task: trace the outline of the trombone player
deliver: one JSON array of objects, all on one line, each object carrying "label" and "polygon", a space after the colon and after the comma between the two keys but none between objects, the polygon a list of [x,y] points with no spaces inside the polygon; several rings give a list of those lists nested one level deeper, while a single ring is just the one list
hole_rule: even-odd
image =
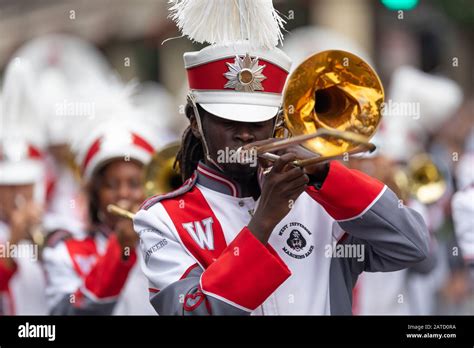
[{"label": "trombone player", "polygon": [[[178,190],[146,200],[134,219],[134,227],[140,238],[143,257],[142,268],[149,281],[150,302],[160,315],[244,315],[307,314],[332,315],[351,314],[352,288],[361,271],[392,271],[402,269],[426,258],[428,235],[421,215],[404,206],[399,206],[397,196],[382,183],[360,172],[348,169],[337,161],[301,166],[294,161],[314,157],[313,153],[296,144],[280,151],[270,170],[263,170],[261,159],[258,165],[218,161],[218,156],[226,147],[235,150],[243,146],[268,144],[274,133],[283,90],[291,62],[283,52],[262,42],[255,46],[255,40],[236,41],[230,44],[219,43],[184,55],[190,90],[186,111],[190,123],[183,136],[177,162],[185,183]],[[180,17],[182,8],[175,6],[175,17],[181,18],[182,32],[197,32],[186,28],[186,20]],[[252,23],[245,23],[245,27],[252,33]],[[262,13],[259,24],[269,14]],[[333,101],[345,103],[336,96]]]}]

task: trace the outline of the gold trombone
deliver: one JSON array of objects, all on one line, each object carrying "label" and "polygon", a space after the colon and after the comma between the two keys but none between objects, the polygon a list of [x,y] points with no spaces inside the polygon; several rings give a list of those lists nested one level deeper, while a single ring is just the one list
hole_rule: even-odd
[{"label": "gold trombone", "polygon": [[[375,150],[375,145],[368,141],[374,134],[381,120],[381,111],[384,99],[384,91],[378,75],[365,61],[351,53],[338,50],[329,50],[313,55],[299,65],[289,77],[284,93],[282,114],[284,122],[276,128],[276,136],[287,133],[291,136],[285,139],[276,139],[271,143],[258,146],[251,144],[239,148],[237,152],[250,151],[260,157],[274,161],[280,157],[272,152],[298,143],[319,155],[313,158],[294,160],[296,166],[306,166],[357,153]],[[165,149],[155,155],[151,163],[147,166],[145,189],[149,195],[168,191],[174,176],[172,165],[179,146],[175,145],[172,149]],[[134,214],[114,205],[108,205],[108,211],[126,218],[133,219]]]},{"label": "gold trombone", "polygon": [[319,155],[313,158],[295,160],[293,164],[299,166],[306,166],[357,153],[375,150],[375,145],[369,142],[370,138],[374,135],[381,119],[381,111],[384,100],[384,90],[379,78],[373,69],[364,60],[349,52],[338,50],[329,50],[312,55],[297,67],[289,77],[284,93],[283,102],[283,121],[276,131],[277,136],[286,133],[291,137],[284,139],[277,139],[273,142],[258,146],[251,144],[242,147],[237,151],[252,151],[260,157],[273,161],[280,157],[270,152],[282,149],[294,144],[299,144]]}]

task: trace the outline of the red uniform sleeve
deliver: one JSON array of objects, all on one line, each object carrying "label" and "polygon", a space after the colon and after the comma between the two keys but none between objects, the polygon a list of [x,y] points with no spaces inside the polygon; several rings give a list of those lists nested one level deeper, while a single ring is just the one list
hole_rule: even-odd
[{"label": "red uniform sleeve", "polygon": [[8,289],[8,285],[10,280],[15,273],[17,269],[17,267],[16,263],[14,263],[14,267],[12,268],[7,267],[4,262],[0,260],[0,291],[5,291]]},{"label": "red uniform sleeve", "polygon": [[227,246],[218,259],[205,270],[201,277],[201,286],[203,293],[248,311],[256,309],[260,305],[290,276],[291,272],[275,251],[269,246],[263,245],[245,226],[237,237]]},{"label": "red uniform sleeve", "polygon": [[107,248],[105,254],[101,257],[99,259],[91,271],[86,277],[85,282],[85,289],[99,299],[108,298],[118,296],[126,281],[129,273],[136,261],[137,256],[133,247],[130,251],[130,254],[127,260],[122,260],[123,250],[118,241],[116,236],[112,235],[109,239]]},{"label": "red uniform sleeve", "polygon": [[306,192],[314,199],[336,220],[340,220],[351,219],[361,215],[372,206],[383,193],[385,185],[381,182],[359,171],[350,169],[336,161],[331,161],[328,174],[320,190],[318,190],[313,186],[309,186]]}]

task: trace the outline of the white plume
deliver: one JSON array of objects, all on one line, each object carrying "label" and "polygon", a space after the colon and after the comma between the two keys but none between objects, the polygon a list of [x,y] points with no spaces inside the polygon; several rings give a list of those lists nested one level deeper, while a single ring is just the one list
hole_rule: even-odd
[{"label": "white plume", "polygon": [[285,21],[274,8],[271,0],[169,0],[172,5],[169,17],[176,22],[181,32],[192,40],[200,43],[221,44],[231,44],[238,41],[249,40],[251,47],[258,47],[273,48],[283,41],[282,31]]}]

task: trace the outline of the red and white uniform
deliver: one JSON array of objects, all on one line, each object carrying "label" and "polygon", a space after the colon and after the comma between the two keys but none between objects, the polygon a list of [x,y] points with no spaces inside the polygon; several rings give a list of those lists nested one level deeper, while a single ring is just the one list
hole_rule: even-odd
[{"label": "red and white uniform", "polygon": [[[143,270],[149,281],[151,302],[159,314],[350,314],[352,287],[361,271],[392,271],[401,269],[420,261],[426,256],[428,244],[427,230],[420,215],[405,206],[399,207],[397,197],[383,184],[357,171],[348,169],[337,162],[332,162],[327,177],[320,191],[311,186],[295,202],[290,212],[275,228],[267,244],[260,243],[247,228],[252,212],[259,203],[251,197],[241,197],[239,185],[221,173],[200,163],[193,177],[180,189],[170,194],[153,198],[144,203],[134,220],[135,228],[140,237],[143,256]],[[345,245],[363,251],[358,255],[338,257],[337,245]]]},{"label": "red and white uniform", "polygon": [[459,190],[454,194],[451,202],[453,218],[457,240],[461,250],[462,255],[467,265],[474,269],[474,153],[467,153],[461,157],[456,174]]},{"label": "red and white uniform", "polygon": [[43,315],[47,314],[47,310],[45,292],[45,283],[44,274],[38,257],[39,252],[35,245],[30,242],[22,242],[17,245],[13,246],[6,243],[9,237],[9,226],[0,221],[0,242],[5,253],[12,252],[15,248],[15,267],[9,270],[1,260],[0,263],[0,314],[9,315]]},{"label": "red and white uniform", "polygon": [[10,280],[15,273],[18,267],[11,268],[7,268],[1,261],[0,263],[0,315],[10,315],[14,313],[14,307],[12,301],[11,294],[9,288],[9,284]]},{"label": "red and white uniform", "polygon": [[[30,63],[26,59],[14,58],[8,64],[6,68],[3,83],[0,117],[1,130],[0,135],[0,186],[7,186],[14,191],[16,185],[31,185],[33,190],[33,199],[38,206],[44,204],[44,170],[43,155],[41,149],[41,135],[32,105],[35,97],[31,85],[32,72]],[[37,247],[29,241],[24,240],[16,245],[7,244],[10,238],[10,227],[4,221],[0,221],[0,243],[1,253],[0,258],[11,257],[15,263],[14,269],[7,269],[2,261],[0,261],[0,314],[38,315],[47,313],[45,304],[44,291],[44,278],[40,265]],[[18,205],[15,198],[16,208],[24,208],[19,205],[26,203],[26,199],[20,199]]]},{"label": "red and white uniform", "polygon": [[127,260],[122,259],[123,251],[114,234],[104,226],[100,226],[82,238],[71,238],[65,233],[61,231],[52,236],[51,245],[44,250],[43,260],[48,282],[46,292],[50,313],[63,315],[78,314],[118,314],[145,315],[154,314],[153,308],[144,298],[147,291],[146,279],[138,267],[136,251],[132,249]]},{"label": "red and white uniform", "polygon": [[[57,231],[49,240],[48,246],[44,249],[43,259],[47,277],[47,294],[49,309],[52,314],[68,315],[83,314],[132,314],[139,315],[155,314],[152,307],[144,298],[147,291],[146,280],[138,265],[136,251],[131,249],[128,259],[123,259],[124,251],[113,231],[105,225],[101,225],[72,238],[66,231]],[[112,103],[110,99],[105,98],[99,109],[107,115],[113,115],[114,119],[107,120],[82,137],[77,144],[77,156],[76,160],[82,171],[83,179],[89,183],[94,179],[98,170],[111,161],[116,160],[132,159],[146,165],[155,151],[155,146],[152,141],[156,136],[146,125],[133,118],[139,113],[126,98],[122,97]]]},{"label": "red and white uniform", "polygon": [[[172,16],[184,34],[197,41],[212,44],[199,51],[184,53],[184,61],[188,76],[189,92],[188,102],[192,106],[206,162],[214,164],[212,168],[200,162],[193,176],[178,190],[166,195],[154,197],[144,203],[134,220],[135,229],[141,238],[142,268],[149,281],[150,301],[158,313],[167,315],[278,314],[351,314],[352,286],[362,271],[392,271],[404,268],[425,258],[427,251],[427,230],[420,215],[405,206],[399,207],[397,197],[381,183],[359,172],[350,170],[337,162],[332,162],[322,188],[311,185],[295,201],[289,213],[277,224],[266,244],[262,244],[247,228],[259,201],[251,197],[242,197],[239,185],[216,168],[222,168],[209,153],[198,106],[217,117],[239,122],[260,122],[274,119],[282,104],[281,96],[292,61],[280,50],[274,47],[281,37],[278,16],[271,6],[259,7],[250,2],[239,8],[240,2],[221,2],[209,2],[197,7],[190,2],[181,2],[172,7]],[[198,21],[209,13],[220,13],[220,6],[231,18],[221,23]],[[359,250],[359,257],[341,257],[337,247]],[[235,22],[250,31],[243,36],[244,29],[234,34]],[[338,85],[331,72],[325,76],[329,84]],[[309,110],[309,104],[302,103],[294,108]],[[314,89],[308,88],[307,93],[314,93]]]}]

